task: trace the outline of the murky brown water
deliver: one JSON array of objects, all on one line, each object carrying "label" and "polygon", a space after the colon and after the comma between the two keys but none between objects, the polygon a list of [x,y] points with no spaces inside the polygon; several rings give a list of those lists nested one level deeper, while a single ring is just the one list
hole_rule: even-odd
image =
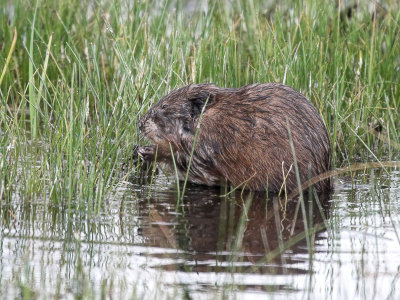
[{"label": "murky brown water", "polygon": [[183,297],[218,298],[226,296],[235,298],[284,298],[381,299],[400,299],[400,172],[393,172],[391,176],[358,176],[353,180],[340,178],[335,180],[335,189],[333,195],[321,195],[309,205],[307,196],[305,207],[274,198],[266,201],[265,196],[231,195],[223,197],[221,190],[191,185],[187,190],[183,203],[178,201],[175,185],[160,175],[151,191],[146,187],[123,181],[106,197],[100,215],[95,215],[84,211],[68,213],[67,208],[43,203],[21,203],[16,199],[11,203],[1,203],[0,244],[0,294],[6,298],[19,297],[23,286],[33,288],[34,297],[51,298],[58,296],[62,298],[103,296],[119,299],[133,296],[151,298]]}]

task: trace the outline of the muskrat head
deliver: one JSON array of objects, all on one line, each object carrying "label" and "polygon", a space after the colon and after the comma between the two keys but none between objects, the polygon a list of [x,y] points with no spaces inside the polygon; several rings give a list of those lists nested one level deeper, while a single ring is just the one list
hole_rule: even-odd
[{"label": "muskrat head", "polygon": [[214,86],[210,84],[204,84],[200,85],[190,85],[174,90],[159,101],[139,120],[139,128],[143,136],[160,146],[166,146],[170,143],[177,146],[184,140],[188,140],[193,139],[195,132],[197,122],[204,106],[207,102],[207,108],[211,107],[215,101],[215,94],[213,91]]}]

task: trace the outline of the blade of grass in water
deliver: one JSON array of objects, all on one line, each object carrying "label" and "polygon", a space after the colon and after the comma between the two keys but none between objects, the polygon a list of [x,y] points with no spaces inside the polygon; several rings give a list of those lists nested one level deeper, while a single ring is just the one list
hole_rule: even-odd
[{"label": "blade of grass in water", "polygon": [[10,62],[12,55],[14,51],[17,39],[17,32],[15,27],[14,30],[14,37],[8,54],[5,65],[4,65],[0,78],[0,86],[1,86],[4,76],[7,70],[7,68]]},{"label": "blade of grass in water", "polygon": [[190,169],[197,140],[199,131],[201,126],[201,123],[204,112],[209,100],[209,98],[207,98],[202,109],[197,123],[196,130],[194,138],[190,156],[186,173],[181,195],[181,199],[183,199],[187,183],[189,176]]},{"label": "blade of grass in water", "polygon": [[[307,243],[307,247],[309,251],[310,256],[312,252],[311,246],[311,242],[309,232],[309,228],[308,224],[306,211],[305,209],[304,196],[302,191],[301,188],[302,185],[300,177],[299,170],[297,162],[296,154],[294,145],[289,121],[290,120],[286,119],[288,135],[289,135],[289,143],[291,148],[293,159],[293,161],[297,183],[300,191],[299,196],[299,200],[298,200],[300,204],[302,212],[302,218],[304,225],[305,236]],[[294,219],[293,224],[295,221]]]},{"label": "blade of grass in water", "polygon": [[175,174],[177,187],[177,191],[178,197],[177,196],[178,202],[183,198],[183,195],[181,199],[180,193],[180,189],[179,176],[177,167],[173,150],[171,143],[169,143],[170,151],[173,163]]},{"label": "blade of grass in water", "polygon": [[34,14],[33,19],[31,26],[31,32],[30,39],[29,54],[30,58],[29,63],[29,101],[30,115],[30,119],[31,133],[34,140],[37,135],[37,113],[36,111],[38,108],[36,101],[34,77],[33,66],[33,52],[34,38],[35,26],[36,16],[39,4],[39,0],[37,0]]},{"label": "blade of grass in water", "polygon": [[[50,53],[50,49],[52,41],[53,34],[51,34],[49,40],[47,47],[45,59],[42,73],[40,78],[40,82],[38,91],[37,96],[37,108],[38,106],[39,108],[42,95],[43,87],[44,87],[47,73],[48,64]],[[44,116],[47,117],[48,115],[47,108],[46,111],[44,112]],[[47,107],[47,105],[45,105],[46,109]]]},{"label": "blade of grass in water", "polygon": [[69,144],[68,159],[68,174],[69,172],[68,181],[68,210],[70,213],[73,194],[73,188],[74,166],[74,126],[74,114],[73,116],[74,109],[73,105],[74,101],[74,91],[75,75],[76,65],[74,65],[71,76],[70,93],[69,117],[68,124],[68,140]]}]

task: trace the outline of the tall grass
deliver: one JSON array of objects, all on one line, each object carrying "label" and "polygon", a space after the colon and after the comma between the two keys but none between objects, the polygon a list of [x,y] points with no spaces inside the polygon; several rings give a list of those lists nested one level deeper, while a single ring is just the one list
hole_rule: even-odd
[{"label": "tall grass", "polygon": [[[350,19],[343,16],[344,5],[338,6],[331,1],[292,1],[287,4],[276,3],[269,6],[262,1],[210,1],[200,9],[189,10],[185,1],[32,1],[2,1],[0,8],[0,70],[5,69],[8,55],[12,52],[0,89],[0,201],[45,199],[46,203],[56,203],[78,208],[90,207],[90,212],[101,208],[103,196],[109,187],[126,175],[119,168],[131,155],[134,144],[143,143],[137,128],[137,120],[151,105],[173,88],[192,82],[209,82],[228,87],[238,87],[249,83],[279,81],[292,86],[306,94],[316,106],[328,127],[333,148],[333,165],[338,168],[360,160],[393,159],[398,152],[400,119],[398,115],[400,99],[399,83],[400,63],[399,5],[394,1],[381,2],[387,9],[385,14],[376,14],[367,1],[363,1]],[[383,143],[369,130],[379,124],[387,143]],[[15,28],[18,34],[15,51],[11,51]],[[128,168],[134,172],[132,162]]]}]

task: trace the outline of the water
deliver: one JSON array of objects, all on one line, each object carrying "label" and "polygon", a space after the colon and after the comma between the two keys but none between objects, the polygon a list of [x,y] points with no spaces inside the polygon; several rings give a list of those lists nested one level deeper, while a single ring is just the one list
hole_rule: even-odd
[{"label": "water", "polygon": [[100,214],[94,214],[91,210],[68,213],[67,207],[46,203],[15,200],[11,203],[1,203],[0,244],[0,295],[5,299],[26,297],[51,299],[57,297],[62,299],[101,297],[117,299],[128,298],[230,298],[251,299],[257,298],[370,299],[400,299],[400,172],[395,171],[389,176],[376,171],[350,178],[335,178],[335,191],[330,195],[321,195],[309,205],[307,196],[305,207],[273,198],[266,201],[264,196],[250,196],[238,193],[226,196],[218,189],[190,185],[183,202],[177,201],[175,184],[159,174],[152,189],[130,182],[120,182],[105,198]]}]

